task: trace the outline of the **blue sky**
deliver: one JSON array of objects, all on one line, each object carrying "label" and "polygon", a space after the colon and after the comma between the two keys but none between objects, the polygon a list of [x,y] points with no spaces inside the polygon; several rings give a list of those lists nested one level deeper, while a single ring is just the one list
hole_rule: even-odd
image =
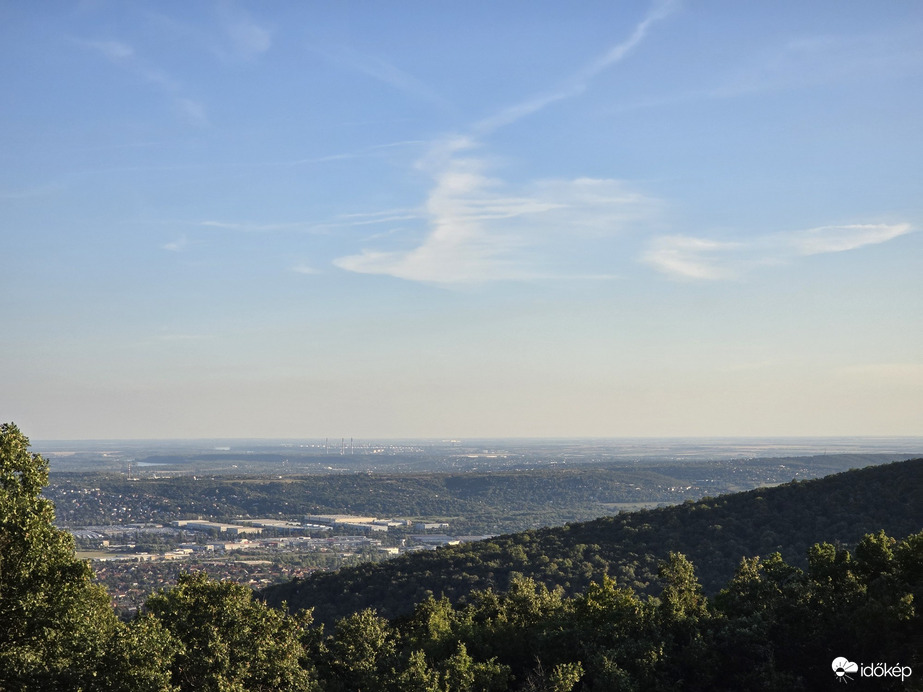
[{"label": "blue sky", "polygon": [[6,307],[0,339],[0,414],[36,438],[916,435],[923,419],[923,286],[921,275],[923,204],[923,7],[917,2],[447,2],[355,3],[0,2],[0,235],[0,286]]}]

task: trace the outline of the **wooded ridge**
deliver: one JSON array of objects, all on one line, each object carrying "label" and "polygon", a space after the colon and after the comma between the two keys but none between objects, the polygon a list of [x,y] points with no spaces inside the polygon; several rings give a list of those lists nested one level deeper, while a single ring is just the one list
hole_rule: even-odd
[{"label": "wooded ridge", "polygon": [[805,566],[808,548],[819,540],[854,546],[864,534],[882,529],[900,538],[923,528],[923,459],[917,459],[845,472],[823,478],[692,501],[677,506],[646,510],[557,527],[500,536],[490,540],[407,555],[382,563],[361,565],[266,588],[262,595],[270,605],[286,602],[292,611],[313,607],[315,619],[329,623],[352,612],[372,607],[387,617],[404,614],[430,595],[458,602],[474,590],[490,588],[505,592],[515,576],[525,576],[551,588],[561,586],[568,595],[578,593],[607,576],[622,586],[649,593],[660,563],[672,551],[682,551],[696,565],[698,576],[707,593],[714,593],[731,578],[742,556],[764,556],[777,552],[794,565]]}]

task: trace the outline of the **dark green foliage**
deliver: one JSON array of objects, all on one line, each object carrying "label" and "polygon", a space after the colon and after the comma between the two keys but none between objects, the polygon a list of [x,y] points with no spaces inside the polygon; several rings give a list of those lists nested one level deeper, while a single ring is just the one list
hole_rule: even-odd
[{"label": "dark green foliage", "polygon": [[378,686],[378,681],[391,667],[395,660],[396,647],[395,634],[388,622],[370,610],[365,610],[341,619],[336,625],[334,635],[328,642],[326,667],[330,689],[341,690],[371,690]]},{"label": "dark green foliage", "polygon": [[125,625],[120,625],[109,643],[109,647],[101,657],[93,682],[89,689],[110,691],[123,690],[127,692],[177,692],[171,681],[170,664],[181,648],[180,642],[153,617],[140,617]]},{"label": "dark green foliage", "polygon": [[[518,576],[507,592],[482,591],[472,594],[466,604],[452,607],[446,599],[425,599],[409,616],[390,622],[366,610],[338,621],[331,636],[318,626],[305,634],[323,689],[400,691],[497,690],[547,691],[682,690],[730,692],[740,690],[811,690],[827,688],[837,680],[829,664],[835,656],[846,654],[854,661],[901,663],[917,670],[923,663],[917,639],[923,630],[923,615],[914,605],[912,594],[918,587],[921,532],[898,542],[881,532],[864,536],[854,554],[822,543],[812,549],[809,570],[787,565],[779,555],[743,560],[730,584],[710,601],[702,594],[692,563],[676,552],[660,564],[659,596],[640,596],[606,578],[573,598]],[[875,680],[875,689],[906,689],[898,680]]]},{"label": "dark green foliage", "polygon": [[287,601],[291,608],[313,608],[316,619],[329,623],[346,614],[372,606],[387,617],[401,615],[431,594],[458,602],[477,589],[507,590],[516,574],[528,576],[551,587],[560,586],[569,594],[577,593],[608,576],[622,586],[649,593],[656,582],[657,565],[673,551],[682,551],[695,564],[706,593],[714,593],[728,581],[743,554],[766,556],[779,551],[788,562],[806,568],[805,556],[813,543],[827,540],[853,546],[867,532],[883,530],[894,536],[906,536],[923,525],[923,458],[844,473],[814,481],[798,482],[654,510],[644,510],[588,522],[497,537],[487,541],[410,555],[378,564],[367,564],[268,588],[263,595],[272,605]]},{"label": "dark green foliage", "polygon": [[[148,646],[146,641],[132,651],[131,637],[138,632],[117,621],[104,589],[93,582],[92,573],[86,562],[75,559],[71,535],[54,528],[54,506],[39,495],[48,479],[48,463],[39,455],[28,453],[29,440],[12,424],[0,425],[0,690],[32,690],[133,689],[129,682],[137,676],[139,659],[156,653],[157,645]],[[149,682],[134,689],[165,690],[164,678],[155,671],[152,675],[140,674]],[[121,658],[123,663],[117,671],[107,666],[107,661]]]},{"label": "dark green foliage", "polygon": [[171,678],[181,691],[242,692],[304,691],[315,689],[311,673],[302,667],[304,653],[299,636],[310,620],[309,616],[296,620],[255,600],[251,589],[233,582],[211,580],[203,573],[188,573],[181,576],[176,587],[151,596],[144,607],[178,642],[179,646],[170,663]]},{"label": "dark green foliage", "polygon": [[[717,644],[726,647],[738,666],[750,661],[752,678],[777,681],[779,688],[817,689],[830,683],[829,661],[836,655],[847,655],[853,661],[902,663],[917,669],[923,662],[921,639],[923,632],[923,612],[912,596],[920,587],[918,569],[909,565],[923,558],[919,551],[913,560],[900,561],[895,554],[914,552],[923,538],[920,532],[898,543],[883,532],[865,535],[853,554],[826,543],[811,547],[807,571],[787,566],[777,554],[765,560],[744,560],[732,582],[715,597],[716,632],[722,635]],[[875,689],[906,689],[905,685],[878,680]]]}]

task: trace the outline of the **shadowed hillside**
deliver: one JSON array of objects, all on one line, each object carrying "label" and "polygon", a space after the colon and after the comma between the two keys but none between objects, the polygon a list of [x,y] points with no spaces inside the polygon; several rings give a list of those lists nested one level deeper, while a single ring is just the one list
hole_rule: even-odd
[{"label": "shadowed hillside", "polygon": [[666,559],[670,551],[683,551],[695,565],[706,592],[714,592],[730,579],[742,556],[766,555],[778,551],[790,564],[803,565],[808,548],[819,540],[853,545],[866,533],[882,529],[899,538],[923,528],[923,458],[837,474],[826,478],[688,502],[681,505],[603,518],[588,522],[503,536],[486,541],[405,556],[384,563],[367,564],[267,588],[262,596],[271,604],[288,603],[290,609],[314,608],[315,618],[325,623],[370,606],[391,617],[409,612],[413,605],[431,595],[444,595],[456,602],[474,590],[490,587],[506,591],[512,577],[523,575],[550,586],[561,585],[567,593],[578,593],[607,574],[619,584],[647,591],[656,575],[658,561]]}]

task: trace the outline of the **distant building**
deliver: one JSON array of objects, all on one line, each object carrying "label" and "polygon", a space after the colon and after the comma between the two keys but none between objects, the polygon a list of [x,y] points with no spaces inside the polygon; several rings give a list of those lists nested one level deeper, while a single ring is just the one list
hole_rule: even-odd
[{"label": "distant building", "polygon": [[240,550],[249,545],[249,542],[219,542],[210,544],[213,550],[219,550],[227,551]]},{"label": "distant building", "polygon": [[425,535],[414,535],[410,536],[411,540],[419,544],[429,546],[459,545],[460,541],[456,538],[441,534],[427,534]]},{"label": "distant building", "polygon": [[192,550],[190,551],[195,552],[206,552],[214,550],[214,545],[209,544],[183,543],[179,544],[179,548]]},{"label": "distant building", "polygon": [[417,530],[436,530],[449,528],[449,524],[442,522],[421,522],[415,524],[414,527]]},{"label": "distant building", "polygon": [[279,531],[285,531],[292,532],[306,530],[302,524],[295,522],[283,520],[269,519],[252,519],[250,520],[241,520],[241,523],[266,529],[273,529]]},{"label": "distant building", "polygon": [[323,515],[309,515],[305,516],[304,521],[326,525],[335,526],[339,524],[371,524],[377,521],[377,517],[370,517],[341,514],[327,514]]},{"label": "distant building", "polygon": [[305,531],[315,532],[318,531],[328,531],[333,530],[331,526],[324,525],[311,523],[306,523],[302,525],[302,526]]},{"label": "distant building", "polygon": [[198,520],[176,520],[171,522],[171,526],[197,531],[224,533],[232,536],[251,535],[258,535],[262,532],[262,528],[251,526],[242,526],[238,525]]},{"label": "distant building", "polygon": [[344,523],[337,523],[336,526],[349,529],[367,532],[386,532],[389,528],[386,526],[376,524],[366,523],[342,522]]}]

